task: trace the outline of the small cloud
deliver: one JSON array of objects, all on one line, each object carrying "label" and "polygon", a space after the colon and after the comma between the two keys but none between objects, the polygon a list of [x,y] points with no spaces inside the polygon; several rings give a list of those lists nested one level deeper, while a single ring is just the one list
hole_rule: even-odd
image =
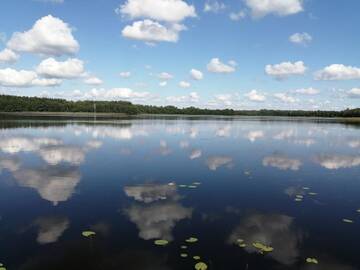
[{"label": "small cloud", "polygon": [[207,68],[209,72],[218,73],[230,73],[235,72],[235,70],[234,66],[225,64],[221,62],[219,58],[212,58],[209,63],[208,62]]},{"label": "small cloud", "polygon": [[312,40],[312,36],[309,34],[305,32],[301,33],[295,33],[289,37],[289,41],[295,44],[306,45],[308,45]]}]

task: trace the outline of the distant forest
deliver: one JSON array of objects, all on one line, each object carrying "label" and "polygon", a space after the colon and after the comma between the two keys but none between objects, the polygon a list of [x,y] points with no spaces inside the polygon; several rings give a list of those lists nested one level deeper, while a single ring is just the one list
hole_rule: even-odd
[{"label": "distant forest", "polygon": [[173,106],[153,106],[132,104],[131,102],[123,101],[70,101],[62,99],[43,98],[35,97],[25,97],[6,95],[0,95],[0,112],[94,112],[94,103],[96,106],[96,112],[101,113],[123,113],[132,115],[139,114],[173,114],[196,115],[224,115],[231,116],[235,115],[254,116],[294,116],[317,117],[360,117],[360,108],[354,109],[348,109],[341,111],[315,111],[293,110],[269,110],[265,109],[259,110],[208,109],[203,109],[194,107],[180,108]]}]

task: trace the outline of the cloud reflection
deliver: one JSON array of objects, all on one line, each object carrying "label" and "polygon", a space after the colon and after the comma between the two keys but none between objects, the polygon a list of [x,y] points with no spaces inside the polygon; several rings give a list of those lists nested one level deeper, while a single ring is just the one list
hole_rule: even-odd
[{"label": "cloud reflection", "polygon": [[336,155],[320,155],[315,158],[315,162],[319,164],[323,167],[330,170],[335,170],[339,169],[350,168],[358,166],[360,166],[360,156],[350,155],[340,155],[334,154]]},{"label": "cloud reflection", "polygon": [[41,217],[34,221],[34,225],[38,226],[39,228],[37,239],[38,244],[47,244],[57,242],[64,232],[69,226],[70,223],[67,217]]},{"label": "cloud reflection", "polygon": [[281,170],[290,170],[297,171],[302,166],[302,162],[300,161],[301,160],[288,158],[287,156],[280,154],[273,154],[275,155],[268,156],[264,158],[262,162],[263,166],[269,166],[277,168]]},{"label": "cloud reflection", "polygon": [[217,170],[218,168],[222,166],[226,166],[229,168],[233,166],[233,160],[231,157],[227,156],[212,156],[207,159],[206,163],[209,169],[213,171]]},{"label": "cloud reflection", "polygon": [[260,242],[266,245],[273,247],[274,251],[266,255],[281,263],[287,265],[291,265],[295,263],[300,253],[299,247],[301,242],[302,236],[300,232],[295,231],[293,222],[293,218],[285,215],[275,214],[251,214],[243,219],[239,226],[236,227],[228,238],[229,243],[236,244],[238,239],[243,239],[247,244],[245,250],[251,254],[259,251],[251,244],[255,242]]}]

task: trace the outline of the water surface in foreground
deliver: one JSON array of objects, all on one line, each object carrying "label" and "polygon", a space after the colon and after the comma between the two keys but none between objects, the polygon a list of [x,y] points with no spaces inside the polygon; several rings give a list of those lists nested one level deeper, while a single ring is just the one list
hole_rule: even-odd
[{"label": "water surface in foreground", "polygon": [[[59,270],[68,269],[104,269],[150,270],[193,269],[198,262],[204,262],[211,269],[257,269],[348,270],[360,268],[359,248],[360,238],[360,126],[331,123],[284,121],[264,121],[249,119],[217,118],[194,120],[184,118],[176,120],[152,119],[138,119],[113,122],[39,121],[0,121],[0,262],[9,269]],[[94,231],[97,235],[87,238],[81,235],[84,230]],[[168,244],[164,246],[155,245],[154,240],[168,240]],[[194,244],[186,242],[191,237],[198,239]]]}]

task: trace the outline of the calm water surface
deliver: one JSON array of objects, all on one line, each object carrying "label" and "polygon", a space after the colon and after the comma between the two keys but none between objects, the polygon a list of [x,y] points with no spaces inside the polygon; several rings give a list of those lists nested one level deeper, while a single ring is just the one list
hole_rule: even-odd
[{"label": "calm water surface", "polygon": [[[360,126],[330,123],[287,121],[263,121],[252,119],[215,118],[194,120],[184,119],[138,119],[108,122],[102,121],[0,121],[0,261],[9,269],[59,270],[68,269],[101,269],[153,270],[194,269],[195,264],[202,260],[210,269],[245,270],[260,269],[343,270],[360,269],[359,245],[360,239]],[[153,241],[160,239],[170,241],[167,246],[156,246]],[[96,236],[89,238],[82,236],[84,230],[94,231]],[[197,243],[186,243],[190,236],[198,239]],[[307,258],[317,259],[317,263],[306,263]],[[262,252],[258,244],[271,250]],[[192,256],[201,256],[199,261]]]}]

